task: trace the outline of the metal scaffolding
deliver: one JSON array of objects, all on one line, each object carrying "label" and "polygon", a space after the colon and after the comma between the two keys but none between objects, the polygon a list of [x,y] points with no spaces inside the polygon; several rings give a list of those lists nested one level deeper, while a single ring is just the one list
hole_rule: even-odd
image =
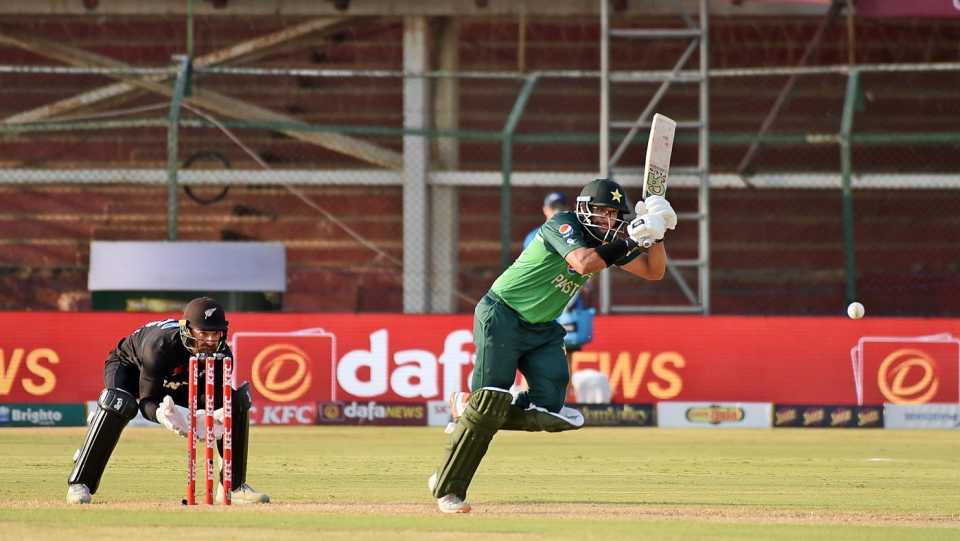
[{"label": "metal scaffolding", "polygon": [[[617,178],[637,172],[617,165],[637,133],[649,129],[653,113],[673,83],[699,85],[699,107],[695,119],[678,118],[677,130],[698,130],[698,155],[696,168],[671,167],[671,176],[681,174],[698,177],[698,211],[693,213],[678,213],[680,221],[696,221],[698,225],[698,246],[697,257],[693,259],[672,259],[668,261],[668,273],[689,302],[683,305],[612,305],[610,271],[604,271],[600,277],[600,309],[602,313],[631,312],[709,313],[710,246],[709,241],[709,86],[708,6],[707,0],[700,0],[698,5],[699,15],[696,21],[690,17],[680,2],[675,3],[684,24],[684,28],[619,28],[612,26],[609,1],[601,0],[601,45],[600,176]],[[643,110],[634,121],[610,120],[610,83],[627,84],[611,77],[610,52],[612,39],[620,41],[644,39],[689,40],[689,44],[668,74],[663,75],[659,81],[659,86]],[[610,152],[611,130],[627,130],[627,134],[614,152]],[[681,268],[697,268],[697,283],[693,288],[680,271]],[[699,49],[699,65],[693,76],[683,67]]]}]

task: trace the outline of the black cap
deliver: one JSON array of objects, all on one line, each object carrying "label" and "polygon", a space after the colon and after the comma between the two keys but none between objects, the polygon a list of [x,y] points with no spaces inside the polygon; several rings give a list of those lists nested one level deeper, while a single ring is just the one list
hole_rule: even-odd
[{"label": "black cap", "polygon": [[545,198],[543,204],[544,207],[548,207],[554,209],[564,209],[568,208],[567,197],[561,192],[550,192]]},{"label": "black cap", "polygon": [[228,325],[223,307],[213,299],[208,297],[200,297],[192,300],[187,304],[184,310],[183,317],[191,328],[204,331],[215,330],[219,330],[226,331]]}]

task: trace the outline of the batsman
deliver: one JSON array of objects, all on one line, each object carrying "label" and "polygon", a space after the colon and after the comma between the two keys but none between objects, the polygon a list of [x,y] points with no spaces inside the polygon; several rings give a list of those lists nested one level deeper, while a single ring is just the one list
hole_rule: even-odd
[{"label": "batsman", "polygon": [[[186,306],[181,320],[170,319],[150,322],[120,340],[116,348],[109,353],[104,366],[104,388],[99,397],[96,410],[90,414],[89,428],[82,446],[74,455],[74,465],[68,479],[67,502],[75,504],[89,503],[97,490],[104,470],[124,428],[139,413],[184,438],[189,432],[188,387],[188,363],[190,356],[200,353],[233,356],[226,344],[228,323],[224,309],[213,298],[199,297],[190,301]],[[270,497],[253,489],[246,482],[250,401],[249,384],[245,382],[234,391],[232,414],[232,476],[234,489],[231,493],[233,503],[267,503]],[[216,374],[214,432],[221,457],[223,453],[222,366],[218,363],[214,369]],[[221,470],[221,483],[216,495],[216,502],[224,501]],[[204,410],[198,410],[198,427],[204,427]],[[205,436],[203,429],[198,429],[197,440],[203,440]],[[203,386],[199,386],[198,393],[203,394]]]},{"label": "batsman", "polygon": [[[455,393],[449,398],[455,423],[440,464],[427,483],[442,513],[466,513],[472,509],[465,499],[472,479],[497,430],[514,430],[558,432],[582,428],[585,419],[577,410],[564,406],[569,373],[564,344],[565,329],[554,321],[591,275],[613,265],[647,280],[660,280],[665,273],[667,257],[663,241],[666,230],[675,228],[678,216],[663,196],[651,196],[636,205],[636,218],[628,223],[625,218],[632,213],[622,186],[610,179],[597,179],[585,185],[577,199],[574,212],[559,212],[542,224],[536,237],[507,270],[502,273],[476,307],[474,321],[475,363],[469,393]],[[518,370],[525,376],[530,388],[514,397],[509,391]],[[645,252],[639,246],[650,245]]]}]

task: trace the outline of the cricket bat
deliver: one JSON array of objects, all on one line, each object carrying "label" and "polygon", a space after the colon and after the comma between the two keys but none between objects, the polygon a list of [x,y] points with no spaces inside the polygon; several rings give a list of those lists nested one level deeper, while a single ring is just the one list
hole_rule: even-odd
[{"label": "cricket bat", "polygon": [[[652,195],[664,196],[667,190],[670,162],[676,127],[676,122],[669,117],[659,114],[654,114],[647,146],[644,170],[642,196],[643,200]],[[645,248],[649,248],[654,242],[650,239],[646,239],[640,244]]]},{"label": "cricket bat", "polygon": [[669,169],[676,127],[676,122],[668,117],[660,114],[654,114],[647,146],[644,170],[642,198],[646,199],[649,195],[665,196],[667,188]]}]

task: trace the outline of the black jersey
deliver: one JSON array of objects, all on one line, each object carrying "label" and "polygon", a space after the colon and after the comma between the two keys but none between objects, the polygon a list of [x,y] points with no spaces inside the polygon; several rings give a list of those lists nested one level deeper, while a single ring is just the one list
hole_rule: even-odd
[{"label": "black jersey", "polygon": [[[138,367],[139,373],[139,387],[138,398],[141,412],[149,420],[156,421],[156,409],[165,395],[171,395],[178,404],[186,405],[188,378],[188,364],[191,354],[183,344],[180,335],[179,320],[167,319],[147,323],[119,342],[115,350],[111,352],[107,362],[118,362]],[[222,366],[218,363],[215,369],[215,397],[216,407],[221,407],[222,387]],[[204,397],[204,367],[201,363],[199,367],[198,382],[198,396]],[[222,353],[233,356],[227,347]],[[201,399],[198,407],[204,407]]]}]

